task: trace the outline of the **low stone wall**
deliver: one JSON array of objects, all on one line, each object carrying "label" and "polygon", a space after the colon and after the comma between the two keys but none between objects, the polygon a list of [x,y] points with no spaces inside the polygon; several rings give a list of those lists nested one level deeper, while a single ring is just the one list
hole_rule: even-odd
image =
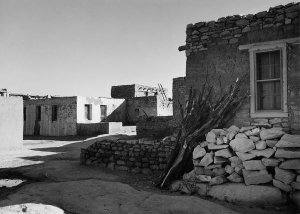
[{"label": "low stone wall", "polygon": [[155,117],[145,118],[139,121],[136,126],[137,136],[141,138],[142,137],[162,138],[173,134],[176,128],[176,125],[174,121],[173,116],[157,116]]},{"label": "low stone wall", "polygon": [[289,192],[293,195],[299,195],[300,185],[300,135],[293,135],[287,134],[280,128],[265,128],[264,125],[258,125],[239,128],[235,126],[225,129],[212,129],[206,136],[206,141],[199,143],[195,148],[193,154],[193,160],[194,168],[191,172],[187,173],[183,176],[183,180],[187,182],[198,183],[202,183],[211,186],[227,183],[241,183],[247,186],[252,185],[266,185],[270,187],[277,188],[284,194]]},{"label": "low stone wall", "polygon": [[144,139],[118,140],[107,140],[98,141],[93,144],[86,149],[81,149],[81,164],[97,166],[126,171],[137,173],[149,174],[155,171],[160,171],[164,169],[166,165],[168,158],[174,146],[174,142],[175,138],[169,137],[163,141],[157,141]]}]

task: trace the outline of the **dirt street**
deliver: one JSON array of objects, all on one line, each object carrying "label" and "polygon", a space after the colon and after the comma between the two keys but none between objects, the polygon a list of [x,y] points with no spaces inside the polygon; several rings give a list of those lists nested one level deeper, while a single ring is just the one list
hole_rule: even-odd
[{"label": "dirt street", "polygon": [[[0,179],[23,179],[24,182],[17,186],[8,188],[4,187],[0,187],[0,213],[8,213],[6,206],[11,205],[25,206],[20,204],[28,203],[52,205],[61,209],[68,213],[78,214],[121,213],[209,213],[255,213],[260,214],[283,213],[292,213],[288,210],[276,210],[275,207],[266,209],[255,207],[250,207],[231,204],[210,199],[205,199],[194,196],[188,196],[175,193],[171,193],[157,189],[153,185],[153,181],[156,175],[136,175],[129,173],[100,168],[95,168],[79,165],[79,159],[80,149],[88,146],[91,142],[82,142],[83,138],[72,138],[53,138],[43,139],[33,138],[24,140],[24,148],[20,150],[0,151]],[[112,138],[127,137],[118,135],[119,136],[103,136],[103,138]]]}]

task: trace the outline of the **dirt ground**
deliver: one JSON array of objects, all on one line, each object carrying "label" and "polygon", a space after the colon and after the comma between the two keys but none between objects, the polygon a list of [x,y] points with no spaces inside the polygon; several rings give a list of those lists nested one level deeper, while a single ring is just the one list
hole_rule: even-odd
[{"label": "dirt ground", "polygon": [[[253,213],[259,214],[284,213],[294,213],[294,211],[287,207],[253,207],[228,203],[207,198],[202,198],[194,196],[181,195],[177,193],[171,193],[167,191],[158,189],[153,185],[157,175],[140,175],[118,171],[114,171],[104,168],[89,167],[80,165],[79,161],[80,149],[89,146],[92,142],[81,142],[87,138],[73,137],[67,137],[63,138],[24,138],[24,148],[7,151],[0,151],[0,179],[7,179],[13,181],[13,179],[22,179],[26,181],[17,186],[8,188],[4,187],[0,187],[0,213],[2,207],[10,205],[17,205],[25,203],[32,203],[53,205],[62,209],[67,213],[142,213],[244,213],[248,214]],[[126,138],[132,136],[119,135],[111,136],[105,135],[100,138]]]}]

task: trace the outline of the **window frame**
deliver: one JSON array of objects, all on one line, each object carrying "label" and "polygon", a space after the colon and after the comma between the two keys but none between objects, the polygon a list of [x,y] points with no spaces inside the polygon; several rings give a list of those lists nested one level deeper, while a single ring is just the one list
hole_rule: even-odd
[{"label": "window frame", "polygon": [[[107,109],[108,111],[107,105],[100,105],[100,121],[103,122],[106,120],[107,116]],[[106,114],[101,114],[103,113],[102,110],[106,110],[103,112]]]},{"label": "window frame", "polygon": [[36,121],[41,121],[42,119],[42,109],[41,105],[37,105],[36,108]]},{"label": "window frame", "polygon": [[[254,45],[249,48],[250,68],[250,114],[251,118],[269,117],[288,117],[287,98],[287,63],[286,44],[284,41],[283,43],[271,44],[258,45]],[[257,67],[256,69],[257,64],[256,59],[257,61],[257,53],[276,51],[276,50],[280,50],[280,55],[281,75],[281,110],[257,110],[257,77],[256,79],[257,71]]]},{"label": "window frame", "polygon": [[[58,119],[58,105],[52,105],[51,112],[51,118],[52,122],[59,120]],[[55,114],[53,113],[56,112]],[[54,110],[55,109],[57,110]]]},{"label": "window frame", "polygon": [[[85,115],[85,119],[88,120],[92,120],[92,105],[90,104],[84,104]],[[88,110],[87,112],[87,116],[86,113],[86,106]]]}]

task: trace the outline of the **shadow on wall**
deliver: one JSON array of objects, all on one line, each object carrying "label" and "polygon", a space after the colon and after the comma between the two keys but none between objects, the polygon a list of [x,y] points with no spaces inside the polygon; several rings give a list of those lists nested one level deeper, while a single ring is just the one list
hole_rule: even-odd
[{"label": "shadow on wall", "polygon": [[107,115],[106,119],[100,122],[123,122],[123,124],[126,124],[126,117],[127,119],[126,114],[127,110],[126,109],[126,101],[125,99],[121,105],[120,105],[114,110],[113,111],[110,115]]}]

